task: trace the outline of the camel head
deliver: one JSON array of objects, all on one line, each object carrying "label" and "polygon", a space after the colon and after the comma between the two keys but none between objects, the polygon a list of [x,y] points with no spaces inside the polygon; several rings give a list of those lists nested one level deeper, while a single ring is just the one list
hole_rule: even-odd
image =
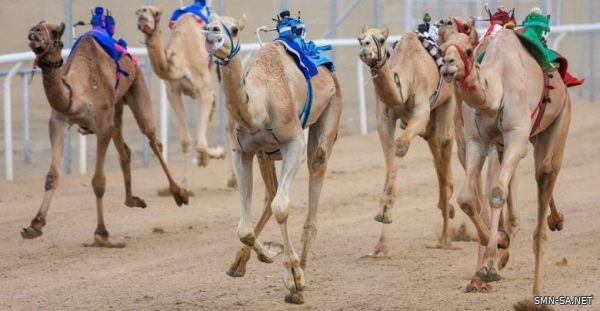
[{"label": "camel head", "polygon": [[438,28],[439,39],[442,43],[447,41],[452,34],[459,33],[463,33],[470,37],[471,43],[475,43],[477,41],[478,37],[475,26],[475,21],[474,17],[469,17],[464,23],[460,17],[449,17],[448,19],[444,19],[440,20],[437,24]]},{"label": "camel head", "polygon": [[206,48],[209,54],[213,55],[218,58],[227,62],[236,55],[240,48],[239,39],[239,34],[244,28],[246,24],[246,16],[244,13],[239,20],[225,16],[220,16],[214,13],[210,16],[209,23],[202,28],[206,38]]},{"label": "camel head", "polygon": [[441,52],[442,50],[443,60],[442,67],[440,68],[440,72],[445,81],[452,82],[453,80],[462,81],[469,75],[474,65],[473,49],[468,36],[462,33],[456,33],[451,35],[445,43],[440,46]]},{"label": "camel head", "polygon": [[61,38],[65,29],[65,23],[55,24],[42,21],[31,28],[28,34],[29,46],[32,51],[39,57],[41,57],[49,52],[53,48],[59,51],[62,49],[63,45]]},{"label": "camel head", "polygon": [[363,26],[361,35],[359,35],[358,40],[360,47],[360,52],[359,57],[364,63],[372,68],[381,67],[387,58],[387,45],[386,41],[389,34],[389,30],[386,25],[381,28],[369,28],[367,25]]},{"label": "camel head", "polygon": [[137,25],[139,30],[148,36],[153,34],[157,30],[159,21],[162,14],[162,8],[153,6],[143,6],[135,12],[138,19]]}]

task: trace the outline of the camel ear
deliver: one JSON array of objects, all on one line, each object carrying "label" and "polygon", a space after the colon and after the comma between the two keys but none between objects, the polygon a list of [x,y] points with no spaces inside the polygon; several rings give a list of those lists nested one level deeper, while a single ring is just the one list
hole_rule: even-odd
[{"label": "camel ear", "polygon": [[239,30],[240,31],[241,31],[245,28],[246,22],[246,14],[243,14],[240,18],[237,23]]},{"label": "camel ear", "polygon": [[369,28],[370,27],[366,24],[364,24],[362,28],[361,33],[363,33],[363,34],[367,32]]},{"label": "camel ear", "polygon": [[470,35],[472,27],[471,29],[471,26],[468,24],[463,24],[463,29],[465,34]]},{"label": "camel ear", "polygon": [[153,11],[153,15],[155,19],[159,19],[163,12],[163,11],[162,7],[158,6],[159,7],[155,7]]},{"label": "camel ear", "polygon": [[51,33],[54,40],[56,40],[60,41],[61,38],[64,33],[65,27],[66,27],[64,23],[61,23],[57,28],[52,30]]},{"label": "camel ear", "polygon": [[389,34],[389,28],[385,25],[383,25],[381,29],[380,29],[385,40],[386,38],[387,40],[387,38]]},{"label": "camel ear", "polygon": [[220,17],[217,13],[212,13],[209,18],[209,23],[213,23],[219,21]]}]

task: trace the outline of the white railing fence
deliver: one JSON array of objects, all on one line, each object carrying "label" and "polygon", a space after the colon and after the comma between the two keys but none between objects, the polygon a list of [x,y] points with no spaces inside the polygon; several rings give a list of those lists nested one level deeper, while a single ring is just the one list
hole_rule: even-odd
[{"label": "white railing fence", "polygon": [[[3,117],[4,122],[5,164],[6,180],[13,180],[13,149],[11,101],[11,85],[12,79],[24,63],[32,61],[35,57],[32,52],[24,52],[0,55],[0,64],[15,63],[4,78]],[[357,77],[358,115],[360,134],[367,134],[368,129],[365,87],[364,65],[357,59],[356,65]],[[561,40],[569,33],[592,33],[600,31],[600,22],[590,24],[553,25],[552,29],[551,46],[558,50]],[[160,137],[163,142],[163,152],[166,158],[168,151],[168,137],[169,105],[166,94],[165,84],[161,80],[159,95],[160,107],[159,111]],[[345,39],[332,39],[314,40],[319,44],[329,44],[336,48],[349,47],[358,47],[358,41],[353,38]],[[79,134],[79,174],[87,174],[86,137]],[[28,122],[28,100],[24,100],[25,104],[24,110],[25,140],[29,140]],[[147,49],[139,48],[129,48],[130,53],[138,57],[147,57]],[[242,44],[242,52],[251,52],[260,48],[259,43]],[[28,98],[29,89],[24,85],[24,99]],[[22,74],[24,84],[28,74],[35,74],[31,71]],[[224,122],[218,129],[224,137]],[[70,51],[66,48],[62,54],[67,57]],[[28,152],[29,141],[24,142],[26,152]],[[393,36],[389,40],[397,40],[399,36]],[[147,149],[143,155],[147,157]]]}]

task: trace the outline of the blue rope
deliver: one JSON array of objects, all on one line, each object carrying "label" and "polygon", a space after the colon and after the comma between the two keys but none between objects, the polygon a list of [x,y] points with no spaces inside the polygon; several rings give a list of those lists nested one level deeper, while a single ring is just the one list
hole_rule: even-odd
[{"label": "blue rope", "polygon": [[306,78],[307,86],[307,96],[303,110],[299,117],[301,122],[302,127],[304,130],[307,126],[308,120],[309,120],[312,107],[313,97],[313,88],[312,83],[310,78]]}]

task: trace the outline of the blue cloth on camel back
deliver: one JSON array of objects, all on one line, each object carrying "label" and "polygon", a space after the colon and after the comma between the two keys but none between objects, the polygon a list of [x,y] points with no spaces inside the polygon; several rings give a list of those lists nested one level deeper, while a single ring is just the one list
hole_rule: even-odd
[{"label": "blue cloth on camel back", "polygon": [[115,20],[108,12],[104,13],[104,8],[100,7],[96,7],[90,22],[93,28],[80,36],[75,42],[71,50],[71,54],[75,51],[81,40],[87,36],[91,36],[115,62],[116,66],[116,78],[115,89],[118,87],[121,76],[129,77],[129,73],[121,69],[119,63],[120,58],[124,55],[126,55],[130,57],[135,65],[137,65],[137,61],[127,50],[127,44],[124,39],[115,40],[113,37],[115,29]]},{"label": "blue cloth on camel back", "polygon": [[210,7],[206,6],[206,0],[195,0],[194,4],[187,6],[181,7],[175,10],[172,15],[169,22],[169,28],[173,28],[177,20],[181,17],[185,15],[189,14],[196,18],[199,23],[208,23],[208,20],[211,13]]},{"label": "blue cloth on camel back", "polygon": [[322,54],[321,51],[331,50],[331,45],[318,46],[312,41],[305,41],[306,25],[299,19],[295,19],[290,17],[289,11],[283,11],[278,15],[276,28],[280,36],[273,41],[283,44],[287,51],[293,58],[306,79],[307,85],[307,98],[303,109],[299,117],[301,122],[302,128],[306,128],[312,107],[313,93],[311,78],[318,74],[317,67],[324,66],[329,70],[333,72],[335,69],[333,62],[328,56]]}]

